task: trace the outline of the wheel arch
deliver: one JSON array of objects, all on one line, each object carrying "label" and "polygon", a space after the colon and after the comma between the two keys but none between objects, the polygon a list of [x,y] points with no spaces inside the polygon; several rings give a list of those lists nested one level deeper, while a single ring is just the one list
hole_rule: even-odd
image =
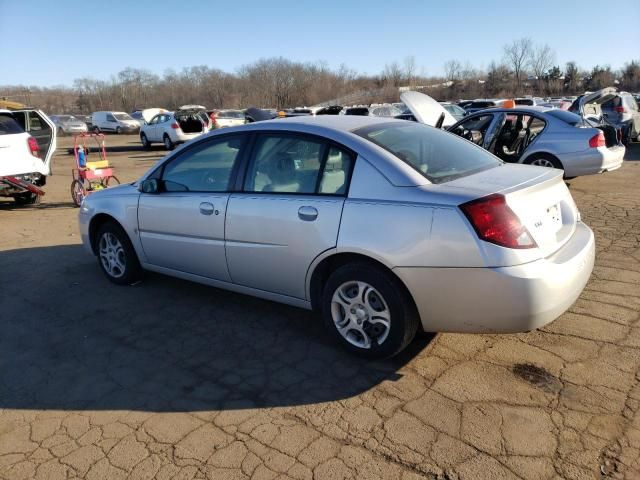
[{"label": "wheel arch", "polygon": [[547,151],[534,151],[524,156],[520,159],[519,163],[525,164],[530,161],[536,158],[548,158],[557,161],[564,169],[564,165],[557,155]]},{"label": "wheel arch", "polygon": [[105,223],[112,222],[118,225],[126,232],[122,224],[114,217],[108,214],[104,213],[99,213],[92,217],[89,224],[89,237],[91,248],[93,253],[97,255],[96,244],[96,236],[99,230]]},{"label": "wheel arch", "polygon": [[347,251],[338,251],[334,249],[324,253],[315,260],[309,270],[307,285],[307,297],[310,301],[313,310],[319,311],[323,287],[331,274],[333,272],[342,266],[351,263],[363,263],[376,267],[389,274],[401,287],[410,300],[413,305],[417,309],[415,302],[407,287],[400,277],[397,276],[390,265],[385,264],[382,260],[374,257],[363,252]]}]

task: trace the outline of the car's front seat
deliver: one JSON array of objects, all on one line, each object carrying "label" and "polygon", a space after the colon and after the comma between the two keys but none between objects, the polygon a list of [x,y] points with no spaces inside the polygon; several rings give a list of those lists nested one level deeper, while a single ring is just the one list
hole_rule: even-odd
[{"label": "car's front seat", "polygon": [[297,179],[297,177],[294,160],[287,153],[282,153],[277,155],[277,156],[270,166],[268,174],[271,181],[269,184],[264,187],[263,191],[268,192],[298,192],[300,189],[300,184]]},{"label": "car's front seat", "polygon": [[328,156],[321,184],[321,193],[338,194],[344,193],[345,185],[345,175],[343,159],[343,154],[339,151]]}]

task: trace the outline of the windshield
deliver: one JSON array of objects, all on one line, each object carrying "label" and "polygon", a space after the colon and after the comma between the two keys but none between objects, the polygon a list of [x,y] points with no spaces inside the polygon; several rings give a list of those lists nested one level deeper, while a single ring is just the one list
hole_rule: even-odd
[{"label": "windshield", "polygon": [[442,183],[466,176],[501,165],[501,161],[483,149],[450,133],[422,124],[410,122],[396,122],[369,126],[355,131],[354,133],[380,146],[411,166],[433,183]]},{"label": "windshield", "polygon": [[125,113],[113,113],[114,117],[119,120],[133,120],[133,118],[129,115]]},{"label": "windshield", "polygon": [[62,122],[66,122],[77,121],[77,120],[74,116],[68,115],[61,115],[59,116],[58,117],[58,121]]},{"label": "windshield", "polygon": [[584,123],[582,117],[574,113],[563,110],[558,109],[554,109],[546,112],[546,114],[551,116],[568,124],[572,126],[583,125]]}]

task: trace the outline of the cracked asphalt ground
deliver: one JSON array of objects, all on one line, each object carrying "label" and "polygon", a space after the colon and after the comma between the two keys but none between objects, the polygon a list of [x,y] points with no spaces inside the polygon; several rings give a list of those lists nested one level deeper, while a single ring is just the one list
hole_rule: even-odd
[{"label": "cracked asphalt ground", "polygon": [[[142,283],[129,287],[117,287],[104,279],[94,259],[81,250],[69,189],[72,158],[60,148],[42,205],[32,208],[16,208],[0,201],[0,479],[171,479],[242,479],[442,478],[453,479],[640,478],[640,145],[636,144],[627,153],[628,162],[618,172],[572,180],[570,188],[586,222],[595,230],[598,248],[594,273],[582,296],[567,313],[543,330],[514,335],[474,335],[446,334],[419,337],[402,356],[391,361],[371,363],[345,354],[330,341],[316,314],[149,273]],[[133,180],[164,153],[158,150],[111,154],[121,180]],[[134,137],[110,138],[108,144],[134,142]]]}]

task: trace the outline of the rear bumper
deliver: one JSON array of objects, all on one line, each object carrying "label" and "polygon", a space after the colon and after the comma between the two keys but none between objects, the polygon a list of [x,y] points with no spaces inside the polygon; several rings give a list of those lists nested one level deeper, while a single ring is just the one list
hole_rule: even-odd
[{"label": "rear bumper", "polygon": [[615,170],[621,167],[623,162],[626,150],[624,146],[617,146],[610,148],[604,147],[592,148],[584,151],[571,154],[561,159],[567,177],[573,177],[585,175],[596,174]]},{"label": "rear bumper", "polygon": [[529,331],[543,326],[553,321],[570,307],[580,295],[592,272],[595,256],[595,242],[593,233],[589,227],[579,222],[572,238],[557,252],[548,258],[517,266],[494,268],[458,268],[398,267],[393,270],[408,288],[416,304],[425,331],[489,333],[505,333]]}]

